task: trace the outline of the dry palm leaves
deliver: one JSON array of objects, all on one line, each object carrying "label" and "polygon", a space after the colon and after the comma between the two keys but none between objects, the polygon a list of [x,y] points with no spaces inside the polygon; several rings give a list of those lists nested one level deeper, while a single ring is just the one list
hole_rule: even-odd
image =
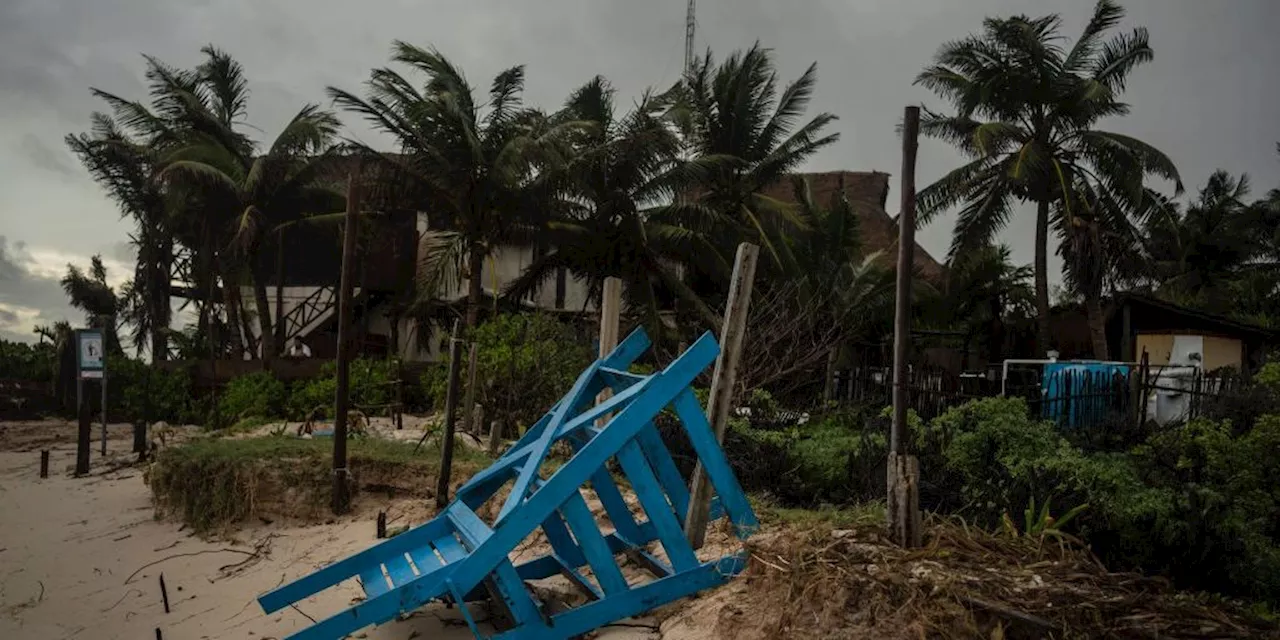
[{"label": "dry palm leaves", "polygon": [[752,560],[743,578],[697,602],[676,618],[716,615],[715,635],[736,640],[774,638],[1209,638],[1280,637],[1273,626],[1248,614],[1241,606],[1214,597],[1174,591],[1165,581],[1136,574],[1108,572],[1089,552],[1071,542],[987,534],[957,522],[930,522],[923,549],[905,550],[888,543],[882,526],[839,530],[823,527],[761,535],[747,543]]}]

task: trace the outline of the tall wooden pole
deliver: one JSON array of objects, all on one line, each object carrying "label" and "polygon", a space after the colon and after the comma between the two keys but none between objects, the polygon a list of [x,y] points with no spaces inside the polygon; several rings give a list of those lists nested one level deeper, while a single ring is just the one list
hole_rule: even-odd
[{"label": "tall wooden pole", "polygon": [[455,320],[450,341],[448,378],[446,393],[446,401],[441,450],[441,466],[437,484],[436,501],[438,508],[443,509],[448,505],[449,501],[453,447],[458,400],[461,369],[461,352],[462,342],[459,332],[459,322]]},{"label": "tall wooden pole", "polygon": [[920,109],[916,106],[908,106],[905,111],[902,133],[903,149],[901,208],[899,223],[893,381],[893,413],[887,469],[888,499],[887,514],[891,537],[903,547],[918,547],[921,543],[921,524],[918,501],[919,468],[917,459],[907,453],[907,360],[910,343],[911,317],[911,289],[914,259],[915,206],[916,202],[915,175]]},{"label": "tall wooden pole", "polygon": [[357,225],[360,200],[358,179],[359,171],[358,167],[349,176],[343,243],[343,252],[338,301],[338,323],[334,437],[332,510],[336,514],[346,513],[349,507],[347,456],[347,430],[349,399],[349,376],[352,281],[356,258]]},{"label": "tall wooden pole", "polygon": [[[600,320],[598,357],[602,358],[612,352],[619,342],[619,329],[621,305],[622,281],[615,277],[607,277],[603,284],[600,311],[601,315]],[[604,389],[597,397],[597,404],[604,402],[612,396],[611,389]],[[602,426],[609,420],[609,416],[602,416],[596,422],[597,426]]]},{"label": "tall wooden pole", "polygon": [[273,342],[273,357],[281,357],[285,351],[286,332],[283,308],[283,298],[285,263],[284,229],[282,228],[277,233],[276,289],[275,296],[275,318]]},{"label": "tall wooden pole", "polygon": [[[757,245],[742,242],[737,250],[720,338],[721,350],[716,360],[707,412],[718,442],[723,443],[735,385],[759,250]],[[695,549],[703,547],[708,522],[712,487],[707,481],[700,462],[695,468],[692,479],[691,500],[685,521],[685,533]]]}]

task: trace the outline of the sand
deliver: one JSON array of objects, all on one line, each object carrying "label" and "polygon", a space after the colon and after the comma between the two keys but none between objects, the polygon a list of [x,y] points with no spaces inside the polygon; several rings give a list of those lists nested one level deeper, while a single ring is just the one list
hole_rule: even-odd
[{"label": "sand", "polygon": [[[255,600],[260,594],[374,544],[374,516],[366,511],[326,524],[306,526],[261,525],[242,529],[230,540],[206,541],[190,534],[176,523],[156,520],[141,469],[123,465],[132,459],[129,426],[111,425],[108,457],[100,458],[95,441],[92,472],[87,478],[71,478],[74,461],[73,426],[62,422],[0,424],[0,638],[11,640],[67,638],[149,640],[159,628],[167,640],[283,638],[309,625],[308,615],[318,620],[344,609],[364,594],[353,580],[301,603],[297,607],[265,616]],[[358,632],[352,637],[387,640],[472,638],[457,610],[430,604],[404,619]],[[599,636],[613,640],[657,638],[656,623],[641,620],[604,630]],[[50,478],[38,478],[40,449],[51,450]],[[170,613],[165,613],[160,586],[162,573],[168,590]],[[488,614],[479,607],[471,613],[482,619]],[[403,508],[406,519],[420,509]]]}]

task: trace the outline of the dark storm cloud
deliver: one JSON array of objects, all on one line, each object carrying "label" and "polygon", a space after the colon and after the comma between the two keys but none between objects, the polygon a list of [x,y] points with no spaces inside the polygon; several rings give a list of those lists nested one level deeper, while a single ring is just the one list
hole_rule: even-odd
[{"label": "dark storm cloud", "polygon": [[36,324],[50,324],[59,320],[77,320],[81,314],[71,308],[57,278],[38,275],[31,271],[32,262],[24,244],[20,242],[10,243],[6,236],[0,235],[0,338],[22,341],[32,341],[36,338],[31,331]]},{"label": "dark storm cloud", "polygon": [[34,167],[66,176],[74,176],[74,171],[69,154],[59,149],[53,149],[34,135],[28,133],[23,135],[19,142],[18,149],[31,163]]},{"label": "dark storm cloud", "polygon": [[[359,91],[371,68],[386,65],[393,39],[440,48],[482,92],[494,74],[513,64],[527,64],[526,102],[551,110],[571,91],[597,73],[608,77],[619,90],[619,106],[624,108],[647,87],[665,88],[680,79],[686,1],[594,2],[587,0],[480,0],[473,2],[390,0],[316,5],[313,1],[197,0],[0,0],[0,171],[7,189],[0,189],[0,230],[40,247],[86,256],[125,238],[129,225],[62,147],[62,135],[87,129],[89,113],[104,106],[88,93],[91,85],[131,98],[145,97],[143,52],[182,68],[197,63],[201,45],[214,42],[244,63],[252,89],[248,120],[268,141],[304,102],[327,104],[326,85]],[[905,105],[923,103],[939,109],[943,102],[911,82],[941,44],[979,30],[984,15],[1063,13],[1065,35],[1073,40],[1091,10],[1092,1],[1006,0],[814,0],[790,5],[764,0],[702,0],[698,2],[697,53],[713,49],[718,60],[757,41],[774,49],[781,80],[788,82],[817,60],[820,80],[809,113],[832,112],[842,140],[813,158],[807,169],[878,169],[895,175],[890,203],[896,203],[901,144],[895,131]],[[1260,191],[1280,185],[1280,165],[1274,149],[1280,130],[1274,109],[1280,98],[1274,67],[1280,60],[1280,40],[1272,34],[1280,19],[1280,1],[1122,0],[1130,14],[1123,27],[1148,26],[1157,59],[1136,72],[1126,93],[1134,114],[1106,126],[1144,139],[1169,153],[1180,167],[1189,190],[1198,187],[1216,167],[1251,174]],[[957,165],[961,158],[942,142],[922,142],[918,177],[921,187]],[[1031,262],[1032,222],[1019,211],[1004,237],[1020,262]],[[940,259],[947,252],[954,216],[943,216],[920,233],[920,242]],[[379,145],[386,142],[357,118],[343,113],[347,134]],[[70,169],[70,177],[42,161],[30,140],[49,150]]]}]

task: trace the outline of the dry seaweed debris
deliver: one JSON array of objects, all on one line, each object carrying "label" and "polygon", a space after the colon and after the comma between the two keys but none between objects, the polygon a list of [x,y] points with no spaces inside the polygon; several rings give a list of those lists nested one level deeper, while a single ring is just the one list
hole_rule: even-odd
[{"label": "dry seaweed debris", "polygon": [[1247,613],[1240,605],[1207,595],[1175,591],[1166,581],[1131,573],[1109,573],[1091,553],[1077,545],[1026,538],[993,535],[964,526],[962,522],[933,520],[928,524],[924,548],[906,551],[888,543],[883,527],[866,526],[839,530],[821,526],[802,529],[787,528],[749,540],[750,563],[743,578],[693,603],[675,618],[716,617],[715,635],[738,640],[773,638],[1205,638],[1280,637],[1274,626]]}]

